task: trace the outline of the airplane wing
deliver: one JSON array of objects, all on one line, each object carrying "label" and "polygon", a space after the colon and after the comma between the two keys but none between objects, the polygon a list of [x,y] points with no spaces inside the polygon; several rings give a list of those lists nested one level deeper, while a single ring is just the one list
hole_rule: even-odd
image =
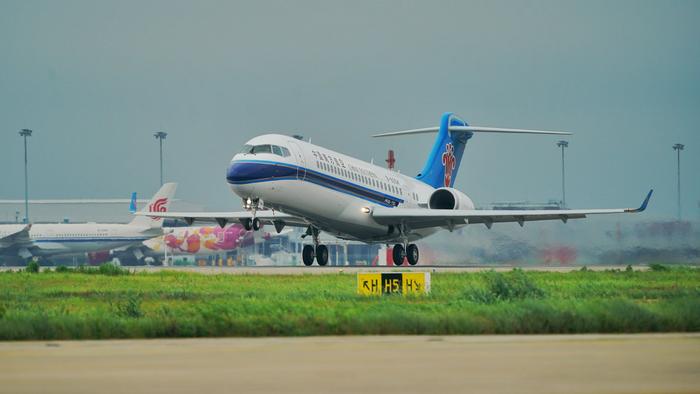
[{"label": "airplane wing", "polygon": [[34,246],[29,236],[29,232],[31,228],[31,224],[28,224],[24,226],[17,226],[17,231],[11,233],[1,238],[0,239],[0,249],[3,249],[13,247],[17,248]]},{"label": "airplane wing", "polygon": [[441,227],[452,228],[457,225],[480,223],[484,224],[490,229],[493,223],[510,222],[516,222],[523,226],[526,221],[559,220],[566,222],[570,219],[577,219],[584,218],[590,215],[626,213],[637,213],[645,210],[653,191],[650,190],[640,208],[600,209],[553,210],[441,210],[420,208],[414,209],[386,208],[374,208],[371,213],[376,222],[385,225],[395,225],[404,224],[410,229],[418,229],[434,227]]},{"label": "airplane wing", "polygon": [[[177,219],[182,219],[189,225],[195,222],[217,223],[222,227],[231,222],[242,222],[253,217],[252,212],[246,211],[240,211],[238,212],[136,212],[135,215],[142,216]],[[256,212],[256,216],[264,224],[272,224],[277,227],[280,223],[284,226],[299,227],[306,227],[310,224],[302,218],[270,210],[262,210]]]}]

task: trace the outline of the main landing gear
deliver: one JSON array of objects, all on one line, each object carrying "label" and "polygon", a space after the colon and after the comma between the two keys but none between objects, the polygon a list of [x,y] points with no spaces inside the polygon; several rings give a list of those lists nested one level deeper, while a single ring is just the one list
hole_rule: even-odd
[{"label": "main landing gear", "polygon": [[320,266],[326,266],[328,262],[329,254],[327,246],[319,243],[319,230],[310,226],[302,237],[303,238],[308,235],[312,235],[314,245],[304,245],[302,252],[302,258],[304,265],[311,266],[315,259]]},{"label": "main landing gear", "polygon": [[393,249],[392,257],[395,265],[399,266],[403,264],[405,258],[411,266],[416,265],[419,259],[419,252],[418,247],[414,244],[409,244],[405,247],[401,244],[396,244]]}]

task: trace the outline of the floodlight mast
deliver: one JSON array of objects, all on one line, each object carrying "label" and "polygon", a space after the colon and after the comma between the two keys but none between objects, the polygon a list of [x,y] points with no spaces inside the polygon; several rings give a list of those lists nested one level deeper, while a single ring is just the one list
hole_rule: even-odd
[{"label": "floodlight mast", "polygon": [[565,208],[566,206],[565,180],[565,155],[564,151],[568,146],[568,141],[561,140],[557,142],[557,146],[561,148],[561,164],[562,172],[561,170],[562,176],[562,207]]},{"label": "floodlight mast", "polygon": [[25,214],[24,223],[28,224],[29,222],[28,188],[28,162],[27,141],[27,137],[31,136],[33,132],[31,129],[22,129],[18,134],[24,138],[24,162],[25,194]]},{"label": "floodlight mast", "polygon": [[156,139],[159,140],[160,163],[160,184],[162,187],[163,183],[163,140],[166,139],[166,138],[168,134],[165,132],[157,132],[153,134]]},{"label": "floodlight mast", "polygon": [[672,147],[677,153],[677,217],[680,222],[681,218],[681,187],[680,166],[680,153],[684,148],[684,144],[677,143]]}]

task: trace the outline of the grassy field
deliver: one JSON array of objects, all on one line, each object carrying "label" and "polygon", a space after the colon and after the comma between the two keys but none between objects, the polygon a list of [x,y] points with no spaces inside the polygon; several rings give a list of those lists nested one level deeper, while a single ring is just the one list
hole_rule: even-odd
[{"label": "grassy field", "polygon": [[504,273],[489,272],[449,274],[433,274],[431,295],[410,297],[400,296],[364,297],[356,295],[356,276],[348,274],[283,276],[265,275],[206,275],[170,272],[127,274],[117,268],[112,269],[33,273],[27,272],[0,272],[0,340],[247,336],[345,335],[366,334],[423,334],[610,333],[700,331],[700,270],[693,268],[670,268],[659,266],[649,271],[577,271],[568,273],[515,271]]}]

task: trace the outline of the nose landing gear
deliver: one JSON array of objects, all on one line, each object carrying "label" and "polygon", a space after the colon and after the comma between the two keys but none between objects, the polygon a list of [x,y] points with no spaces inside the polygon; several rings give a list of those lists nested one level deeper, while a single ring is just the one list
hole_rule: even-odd
[{"label": "nose landing gear", "polygon": [[262,226],[262,224],[259,218],[248,218],[243,221],[243,225],[244,227],[247,231],[251,231],[251,230],[255,231],[259,230]]},{"label": "nose landing gear", "polygon": [[253,199],[249,198],[243,200],[243,205],[246,210],[252,211],[252,218],[247,218],[242,220],[243,227],[248,231],[258,231],[262,226],[261,220],[256,217],[256,210],[263,208],[262,201],[259,199]]}]

